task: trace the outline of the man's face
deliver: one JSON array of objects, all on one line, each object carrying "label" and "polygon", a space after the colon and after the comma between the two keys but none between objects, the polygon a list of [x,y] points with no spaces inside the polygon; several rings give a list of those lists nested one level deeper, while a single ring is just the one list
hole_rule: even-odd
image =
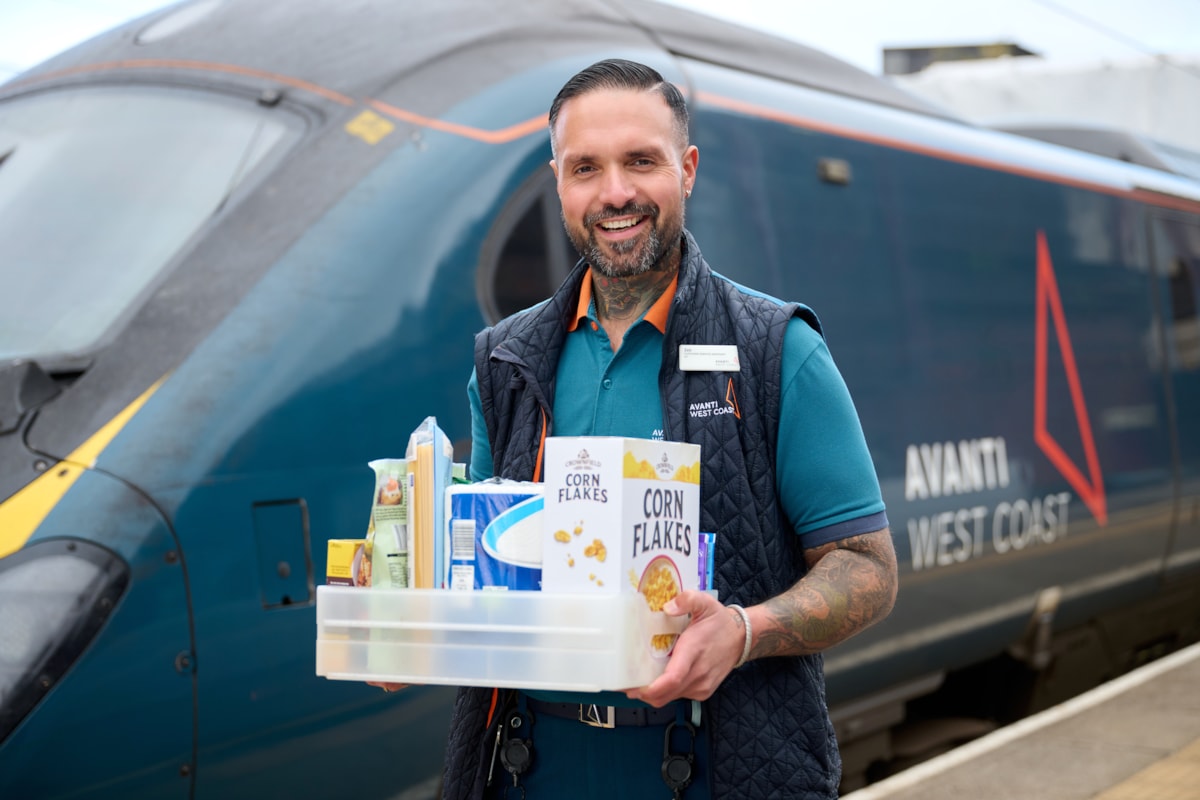
[{"label": "man's face", "polygon": [[561,108],[555,127],[556,159],[550,163],[555,171],[566,231],[573,244],[593,268],[608,277],[628,277],[652,270],[677,250],[684,223],[684,199],[694,183],[699,154],[694,146],[684,148],[677,134],[671,109],[658,91],[600,89],[569,99]]}]

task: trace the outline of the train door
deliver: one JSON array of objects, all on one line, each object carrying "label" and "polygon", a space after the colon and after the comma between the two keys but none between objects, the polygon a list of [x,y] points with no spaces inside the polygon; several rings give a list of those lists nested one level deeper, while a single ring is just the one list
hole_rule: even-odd
[{"label": "train door", "polygon": [[1171,394],[1175,436],[1178,494],[1166,564],[1166,574],[1169,579],[1195,573],[1200,566],[1200,414],[1200,301],[1200,218],[1161,211],[1151,219],[1153,256],[1156,272],[1162,277],[1166,296],[1162,301],[1164,365]]}]

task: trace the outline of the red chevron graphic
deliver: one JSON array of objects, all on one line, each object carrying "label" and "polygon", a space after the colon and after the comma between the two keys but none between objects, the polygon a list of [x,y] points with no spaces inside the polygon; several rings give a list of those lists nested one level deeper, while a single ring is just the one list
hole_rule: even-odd
[{"label": "red chevron graphic", "polygon": [[[1037,231],[1037,246],[1035,390],[1034,407],[1034,438],[1037,445],[1060,473],[1076,491],[1102,527],[1107,524],[1106,494],[1093,436],[1055,275],[1044,231]],[[1046,429],[1046,391],[1048,341],[1047,310],[1052,315],[1090,478],[1085,478],[1081,470],[1062,449]]]},{"label": "red chevron graphic", "polygon": [[732,407],[734,416],[740,420],[741,418],[739,405],[734,390],[733,382],[731,377],[728,382],[726,397],[725,398],[728,405]]}]

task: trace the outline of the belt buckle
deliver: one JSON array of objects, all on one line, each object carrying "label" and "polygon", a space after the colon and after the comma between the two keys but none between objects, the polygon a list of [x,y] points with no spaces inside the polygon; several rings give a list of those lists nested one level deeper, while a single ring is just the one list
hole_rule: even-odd
[{"label": "belt buckle", "polygon": [[579,721],[592,727],[615,728],[615,708],[611,706],[602,707],[595,704],[579,704]]}]

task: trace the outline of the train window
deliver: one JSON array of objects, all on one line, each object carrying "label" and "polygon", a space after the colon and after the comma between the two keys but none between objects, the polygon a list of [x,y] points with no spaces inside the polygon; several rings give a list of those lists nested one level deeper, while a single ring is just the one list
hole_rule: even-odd
[{"label": "train window", "polygon": [[88,354],[153,285],[171,259],[268,155],[298,137],[300,127],[281,111],[202,92],[148,87],[96,87],[21,96],[0,105],[0,153],[8,154],[0,166],[0,240],[5,244],[0,266],[0,359],[68,359]]},{"label": "train window", "polygon": [[1200,304],[1200,225],[1160,217],[1155,219],[1155,237],[1154,244],[1156,259],[1166,278],[1169,289],[1167,331],[1175,368],[1189,371],[1200,370],[1200,316],[1197,311]]},{"label": "train window", "polygon": [[552,172],[547,168],[533,176],[515,192],[498,217],[482,249],[477,288],[480,304],[488,324],[548,298],[564,279],[575,261],[575,252],[564,232]]}]

